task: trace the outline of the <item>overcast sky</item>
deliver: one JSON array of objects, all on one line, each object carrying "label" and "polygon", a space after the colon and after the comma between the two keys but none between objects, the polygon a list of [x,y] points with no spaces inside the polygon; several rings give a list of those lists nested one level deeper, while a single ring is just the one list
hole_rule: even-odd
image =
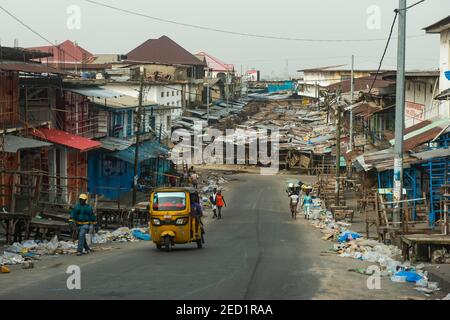
[{"label": "overcast sky", "polygon": [[[126,53],[147,39],[167,35],[191,52],[206,51],[226,62],[235,64],[236,69],[254,67],[261,70],[263,76],[285,76],[287,67],[291,76],[297,76],[296,70],[311,67],[349,63],[350,57],[354,53],[356,67],[376,67],[385,45],[385,41],[338,43],[293,41],[257,38],[220,33],[160,22],[94,5],[83,0],[0,0],[1,5],[51,41],[76,40],[78,44],[93,53]],[[128,10],[179,22],[238,32],[296,38],[321,39],[372,39],[387,38],[394,15],[393,11],[398,4],[398,0],[263,0],[165,0],[161,1],[145,0],[95,0]],[[439,36],[426,34],[422,29],[450,14],[450,0],[426,0],[425,2],[409,10],[407,20],[407,44],[407,69],[438,69]],[[0,10],[0,38],[3,46],[12,46],[15,38],[19,40],[19,47],[46,45],[44,41]],[[67,7],[77,4],[81,10],[81,29],[68,29],[67,24]],[[372,4],[380,7],[380,29],[369,29],[366,24],[370,16],[367,11]],[[384,68],[395,68],[397,26],[385,61]],[[407,4],[413,4],[418,0],[409,0]]]}]

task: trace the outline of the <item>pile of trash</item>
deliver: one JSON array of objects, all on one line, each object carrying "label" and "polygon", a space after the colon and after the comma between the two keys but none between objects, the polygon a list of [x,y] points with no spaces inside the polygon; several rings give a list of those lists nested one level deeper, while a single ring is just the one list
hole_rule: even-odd
[{"label": "pile of trash", "polygon": [[[78,241],[58,241],[57,236],[55,236],[51,241],[29,240],[19,243],[17,242],[6,248],[2,256],[0,254],[0,266],[7,265],[14,265],[18,264],[27,265],[30,261],[35,260],[42,256],[75,254],[77,250]],[[134,242],[143,240],[147,241],[151,240],[148,228],[136,228],[130,229],[126,227],[122,227],[112,231],[101,230],[97,233],[93,234],[87,234],[86,237],[88,244],[102,244],[112,242]]]},{"label": "pile of trash", "polygon": [[97,244],[102,244],[112,242],[136,242],[142,240],[147,241],[151,240],[148,228],[136,228],[130,229],[127,227],[122,227],[112,231],[101,230],[96,234],[92,235],[92,243]]},{"label": "pile of trash", "polygon": [[440,264],[449,264],[450,262],[450,252],[449,252],[444,248],[442,249],[433,251],[432,257],[431,260],[433,263]]},{"label": "pile of trash", "polygon": [[51,241],[29,240],[19,243],[17,242],[6,248],[4,252],[0,257],[0,265],[9,265],[22,264],[37,259],[41,256],[46,255],[71,254],[76,253],[77,243],[72,241],[58,241],[56,235]]},{"label": "pile of trash", "polygon": [[[433,293],[440,290],[437,282],[430,282],[428,276],[428,272],[424,270],[425,264],[420,264],[413,267],[410,262],[401,263],[397,260],[401,255],[401,250],[397,247],[393,245],[387,245],[375,240],[365,238],[358,233],[351,230],[351,224],[343,221],[335,221],[331,212],[320,207],[310,223],[320,229],[324,235],[321,239],[336,241],[331,250],[336,253],[341,257],[346,257],[379,264],[380,276],[390,277],[390,281],[398,283],[404,283],[408,282],[416,284],[415,290],[419,291],[428,296]],[[373,274],[373,268],[358,268],[349,270],[362,274],[369,275]],[[441,250],[434,256],[435,260],[441,259],[445,261],[447,252]],[[315,200],[317,206],[320,200]]]}]

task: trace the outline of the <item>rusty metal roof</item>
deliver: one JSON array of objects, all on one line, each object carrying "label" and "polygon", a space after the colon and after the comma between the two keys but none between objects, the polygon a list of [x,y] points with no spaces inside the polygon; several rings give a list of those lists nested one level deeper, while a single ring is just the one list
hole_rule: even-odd
[{"label": "rusty metal roof", "polygon": [[14,71],[30,73],[42,73],[63,74],[67,74],[64,72],[56,69],[42,64],[37,63],[15,62],[7,62],[3,61],[0,65],[0,70],[9,71]]},{"label": "rusty metal roof", "polygon": [[353,115],[356,116],[367,118],[371,116],[373,114],[378,111],[381,111],[383,108],[381,106],[377,106],[369,103],[361,103],[361,104],[353,108]]},{"label": "rusty metal roof", "polygon": [[[373,89],[379,89],[391,87],[395,87],[395,81],[389,80],[384,80],[378,75],[374,83],[375,76],[373,75],[371,76],[363,77],[354,79],[354,88],[355,92],[362,91],[367,92],[374,82]],[[325,88],[332,91],[337,89],[341,89],[343,93],[350,92],[351,88],[351,80],[345,80],[338,83],[333,84]]]},{"label": "rusty metal roof", "polygon": [[49,53],[46,53],[38,51],[21,48],[5,47],[0,46],[0,57],[2,60],[23,61],[28,61],[34,59],[44,58],[49,57],[53,54]]},{"label": "rusty metal roof", "polygon": [[412,137],[404,141],[403,148],[404,151],[411,150],[420,145],[430,141],[436,137],[442,130],[443,129],[439,127],[435,127]]},{"label": "rusty metal roof", "polygon": [[[414,149],[414,148],[432,140],[436,137],[446,129],[450,123],[450,118],[445,118],[443,119],[439,119],[432,122],[430,121],[424,121],[424,123],[420,123],[408,128],[404,134],[404,139],[403,150],[405,151]],[[394,145],[395,141],[394,140],[390,140],[391,145]]]}]

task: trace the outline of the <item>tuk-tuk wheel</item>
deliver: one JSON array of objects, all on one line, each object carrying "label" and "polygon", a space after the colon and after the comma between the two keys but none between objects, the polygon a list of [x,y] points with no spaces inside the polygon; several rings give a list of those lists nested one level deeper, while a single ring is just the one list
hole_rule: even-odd
[{"label": "tuk-tuk wheel", "polygon": [[162,245],[158,244],[156,245],[157,249],[161,249],[162,247]]},{"label": "tuk-tuk wheel", "polygon": [[202,244],[202,240],[201,239],[196,241],[197,243],[197,248],[200,249],[201,249],[203,245]]},{"label": "tuk-tuk wheel", "polygon": [[171,251],[172,247],[172,243],[171,238],[170,236],[166,236],[165,238],[164,236],[164,248],[166,252],[167,252]]}]

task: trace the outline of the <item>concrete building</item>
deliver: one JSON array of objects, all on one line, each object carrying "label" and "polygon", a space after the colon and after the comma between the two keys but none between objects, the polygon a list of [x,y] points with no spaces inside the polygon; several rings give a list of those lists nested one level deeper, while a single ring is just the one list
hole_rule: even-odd
[{"label": "concrete building", "polygon": [[[450,15],[445,18],[423,29],[429,34],[440,34],[440,48],[439,79],[439,93],[442,93],[450,88],[450,75],[448,74],[450,71]],[[439,100],[435,102],[438,106],[438,112],[441,117],[446,117],[450,116],[450,102],[447,100]]]},{"label": "concrete building", "polygon": [[[439,106],[437,102],[434,98],[438,92],[439,84],[439,70],[412,70],[405,73],[406,82],[405,93],[405,127],[407,128],[425,120],[433,119],[439,117]],[[381,78],[396,81],[396,71],[391,72],[387,72],[381,75]]]},{"label": "concrete building", "polygon": [[234,76],[235,71],[234,69],[234,65],[225,63],[219,59],[207,53],[202,51],[195,54],[195,56],[201,60],[202,62],[205,61],[207,66],[205,72],[205,78],[219,78],[226,79],[231,76]]},{"label": "concrete building", "polygon": [[[311,98],[317,98],[321,89],[350,79],[351,75],[351,69],[348,65],[342,64],[344,65],[338,65],[315,68],[297,70],[301,75],[298,81],[298,95]],[[363,69],[359,68],[355,68],[354,73],[354,78],[358,78],[367,77],[376,72],[376,69],[366,68]]]},{"label": "concrete building", "polygon": [[[182,102],[183,84],[172,83],[164,84],[153,84],[145,86],[145,90],[143,98],[143,104],[151,103],[156,105],[159,107],[153,109],[153,115],[148,114],[149,119],[145,119],[146,130],[151,128],[157,131],[161,128],[163,138],[170,136],[172,123],[181,117],[182,113]],[[108,84],[105,88],[137,99],[139,96],[139,85],[125,84]]]}]

